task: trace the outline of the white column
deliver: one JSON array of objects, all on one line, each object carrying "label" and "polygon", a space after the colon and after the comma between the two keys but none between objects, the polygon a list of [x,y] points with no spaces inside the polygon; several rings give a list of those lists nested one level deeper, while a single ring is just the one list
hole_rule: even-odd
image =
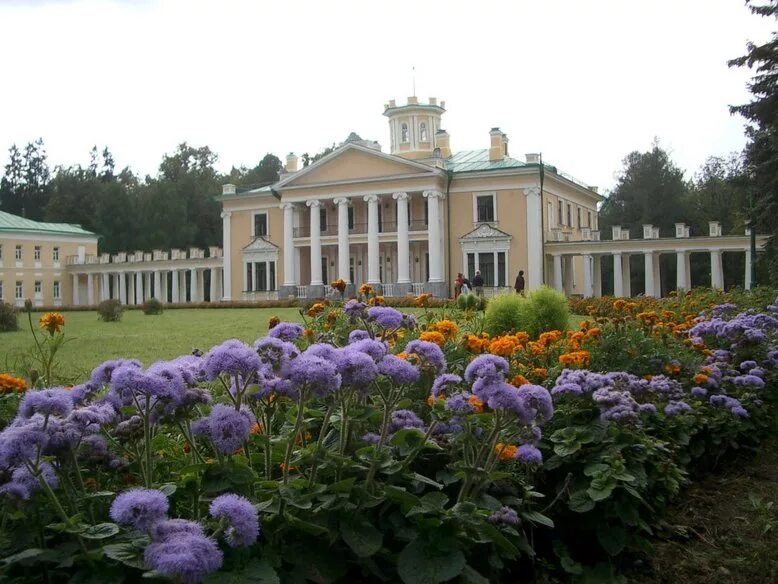
[{"label": "white column", "polygon": [[624,297],[631,297],[631,276],[630,255],[624,254],[622,260],[622,270],[623,292]]},{"label": "white column", "polygon": [[200,296],[199,285],[196,268],[190,268],[190,302],[194,303],[200,301]]},{"label": "white column", "polygon": [[183,303],[187,302],[186,274],[186,270],[181,269],[178,274],[179,288],[178,302]]},{"label": "white column", "polygon": [[429,282],[443,282],[443,258],[441,240],[440,217],[440,212],[439,203],[443,196],[442,192],[436,191],[423,191],[423,197],[427,199],[428,209],[428,248],[430,259],[430,265]]},{"label": "white column", "polygon": [[542,212],[540,187],[535,186],[523,189],[526,199],[526,227],[528,262],[526,273],[526,288],[530,290],[540,287],[543,281],[543,235],[541,231],[542,219]]},{"label": "white column", "polygon": [[655,297],[659,298],[662,296],[661,273],[660,261],[661,255],[659,252],[656,252],[653,257],[654,268],[655,288]]},{"label": "white column", "polygon": [[556,290],[560,291],[564,291],[563,277],[562,272],[562,256],[559,254],[553,254],[553,285]]},{"label": "white column", "polygon": [[280,206],[283,211],[283,223],[284,227],[283,236],[283,287],[294,287],[296,284],[295,271],[295,250],[293,241],[294,231],[294,207],[292,203],[282,203]]},{"label": "white column", "polygon": [[161,295],[160,299],[165,303],[168,303],[168,270],[163,270],[161,274]]},{"label": "white column", "polygon": [[223,271],[221,268],[217,268],[216,272],[217,292],[216,298],[222,298],[222,293]]},{"label": "white column", "polygon": [[654,252],[645,252],[644,255],[645,277],[645,285],[644,296],[655,296],[655,285],[654,262]]},{"label": "white column", "polygon": [[175,269],[171,271],[172,280],[171,285],[171,303],[180,303],[179,280],[179,271]]},{"label": "white column", "polygon": [[319,200],[310,200],[305,203],[310,209],[310,267],[311,277],[310,286],[319,286],[323,285],[322,274],[322,264],[320,222],[320,208],[321,204]]},{"label": "white column", "polygon": [[219,276],[217,268],[210,268],[209,272],[210,276],[209,293],[209,302],[217,302],[217,281]]},{"label": "white column", "polygon": [[142,278],[143,274],[140,272],[134,272],[133,274],[135,285],[135,291],[134,304],[137,305],[142,304],[143,300]]},{"label": "white column", "polygon": [[152,297],[151,289],[152,287],[152,272],[145,272],[143,277],[144,283],[144,296],[143,298],[144,302]]},{"label": "white column", "polygon": [[78,274],[72,274],[72,302],[74,306],[80,305],[79,292],[79,278]]},{"label": "white column", "polygon": [[593,275],[593,292],[595,297],[602,297],[602,284],[601,261],[601,255],[594,255],[592,259],[593,267],[592,271]]},{"label": "white column", "polygon": [[677,281],[676,286],[679,291],[683,290],[684,291],[690,289],[689,275],[686,270],[687,265],[686,258],[689,252],[683,251],[676,251],[676,263]]},{"label": "white column", "polygon": [[588,298],[594,296],[593,275],[593,257],[589,254],[585,254],[583,257],[583,270],[584,274],[583,283],[583,297]]},{"label": "white column", "polygon": [[94,286],[95,276],[94,274],[87,274],[87,305],[91,306],[95,304]]},{"label": "white column", "polygon": [[408,194],[404,192],[393,193],[393,197],[397,202],[396,214],[397,220],[397,283],[403,284],[407,284],[411,282],[410,274],[409,249],[408,212]]},{"label": "white column", "polygon": [[[223,254],[224,288],[222,300],[227,301],[231,300],[231,263],[232,259],[231,254],[231,211],[222,211],[221,216],[223,220],[223,241],[222,246]],[[173,302],[179,301],[174,298]],[[175,279],[175,271],[174,276]]]},{"label": "white column", "polygon": [[574,256],[566,255],[563,258],[563,288],[565,295],[570,296],[572,295],[574,288]]},{"label": "white column", "polygon": [[750,246],[745,252],[745,275],[744,288],[749,291],[753,286],[751,276],[752,260],[753,262]]},{"label": "white column", "polygon": [[159,270],[155,270],[153,274],[153,297],[162,302],[163,298],[161,292],[161,275]]},{"label": "white column", "polygon": [[[368,195],[362,198],[368,205],[367,259],[368,265],[367,283],[371,284],[380,284],[379,251],[379,235],[378,212],[378,195]],[[432,223],[432,218],[430,215],[430,223]]]},{"label": "white column", "polygon": [[110,297],[117,300],[119,296],[120,277],[119,273],[114,273],[113,276],[113,295]]},{"label": "white column", "polygon": [[123,271],[119,273],[119,299],[122,305],[128,305],[127,294],[127,273]]},{"label": "white column", "polygon": [[722,260],[722,252],[719,250],[711,250],[710,254],[711,258],[711,288],[723,290],[724,286]]},{"label": "white column", "polygon": [[348,284],[350,283],[349,270],[349,259],[350,255],[348,225],[348,211],[349,199],[344,197],[334,199],[334,203],[338,209],[338,225],[337,229],[338,239],[338,277]]},{"label": "white column", "polygon": [[614,264],[613,270],[614,286],[614,297],[621,297],[625,296],[624,291],[623,270],[623,266],[622,264],[623,260],[621,252],[613,254]]},{"label": "white column", "polygon": [[102,301],[106,300],[110,298],[110,275],[107,271],[101,274],[101,279],[100,300]]}]

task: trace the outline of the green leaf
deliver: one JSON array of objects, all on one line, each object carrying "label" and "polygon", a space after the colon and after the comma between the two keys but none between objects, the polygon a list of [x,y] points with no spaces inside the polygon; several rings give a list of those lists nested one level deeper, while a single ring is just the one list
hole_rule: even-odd
[{"label": "green leaf", "polygon": [[506,552],[512,557],[515,557],[519,552],[518,548],[509,540],[508,540],[498,528],[491,524],[486,522],[479,526],[478,530],[480,534],[490,540]]},{"label": "green leaf", "polygon": [[96,540],[105,539],[116,535],[120,531],[119,526],[113,523],[103,523],[90,526],[81,533],[81,537]]},{"label": "green leaf", "polygon": [[356,477],[353,477],[331,484],[327,489],[328,492],[333,493],[345,493],[350,492],[356,480]]},{"label": "green leaf", "polygon": [[595,507],[595,503],[589,496],[585,490],[580,490],[573,493],[569,498],[568,505],[571,510],[578,513],[584,513],[590,511]]},{"label": "green leaf", "polygon": [[324,526],[303,520],[291,514],[287,513],[284,516],[288,524],[293,527],[307,533],[318,536],[327,534],[330,531]]},{"label": "green leaf", "polygon": [[176,491],[178,487],[172,483],[168,483],[158,487],[158,490],[165,494],[168,497],[172,496]]},{"label": "green leaf", "polygon": [[143,550],[136,547],[129,543],[121,543],[103,546],[103,551],[106,556],[128,566],[139,569],[144,569]]},{"label": "green leaf", "polygon": [[436,488],[437,489],[441,489],[445,486],[429,478],[418,473],[412,473],[412,479],[422,483],[427,484]]},{"label": "green leaf", "polygon": [[490,581],[470,566],[466,565],[461,573],[461,577],[463,584],[489,584]]},{"label": "green leaf", "polygon": [[407,513],[412,508],[421,504],[420,499],[403,488],[389,485],[384,487],[384,492],[387,499],[400,504],[403,513]]},{"label": "green leaf", "polygon": [[442,510],[449,501],[449,497],[441,492],[429,492],[422,497],[421,500],[423,506],[431,510],[436,509]]},{"label": "green leaf", "polygon": [[383,542],[383,534],[365,519],[361,518],[356,520],[347,520],[341,521],[340,528],[340,532],[343,538],[346,543],[359,558],[366,558],[372,556],[381,549]]},{"label": "green leaf", "polygon": [[464,569],[466,562],[465,557],[461,550],[457,549],[442,552],[429,545],[422,539],[418,537],[404,547],[398,558],[398,572],[404,584],[436,584],[450,580],[458,576]]},{"label": "green leaf", "polygon": [[10,565],[18,562],[22,562],[26,560],[30,560],[36,558],[45,552],[44,550],[37,548],[29,548],[10,556],[3,558],[3,562],[7,565]]},{"label": "green leaf", "polygon": [[530,511],[528,512],[523,512],[522,517],[536,524],[543,525],[552,529],[554,526],[553,520],[546,516],[536,511]]},{"label": "green leaf", "polygon": [[274,568],[266,561],[254,558],[243,569],[233,572],[219,572],[210,576],[205,580],[205,584],[280,584],[280,579]]},{"label": "green leaf", "polygon": [[97,491],[97,492],[86,494],[85,498],[89,499],[96,498],[108,497],[112,497],[116,496],[116,492],[112,491]]},{"label": "green leaf", "polygon": [[597,529],[597,537],[599,542],[605,551],[611,556],[617,556],[624,549],[626,542],[626,532],[624,528],[620,527],[614,527],[602,526]]},{"label": "green leaf", "polygon": [[576,441],[572,443],[562,443],[554,445],[554,450],[555,454],[561,457],[569,456],[577,452],[581,447],[581,443]]}]

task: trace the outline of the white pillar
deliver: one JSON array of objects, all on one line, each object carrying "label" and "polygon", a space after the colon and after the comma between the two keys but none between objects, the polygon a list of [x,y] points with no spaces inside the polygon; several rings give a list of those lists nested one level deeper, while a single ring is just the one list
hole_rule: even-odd
[{"label": "white pillar", "polygon": [[178,302],[183,303],[187,302],[186,274],[186,270],[181,269],[178,274],[179,285],[179,289]]},{"label": "white pillar", "polygon": [[310,200],[305,203],[310,209],[310,267],[311,277],[310,286],[323,286],[322,273],[321,234],[320,231],[320,208],[321,204],[319,200]]},{"label": "white pillar", "polygon": [[752,262],[753,260],[750,247],[745,251],[745,274],[744,289],[748,290],[752,289],[753,285],[751,277]]},{"label": "white pillar", "polygon": [[79,292],[79,278],[78,274],[72,274],[72,302],[74,306],[80,305]]},{"label": "white pillar", "polygon": [[645,278],[645,285],[644,296],[656,296],[655,288],[654,259],[654,252],[644,252]]},{"label": "white pillar", "polygon": [[106,300],[110,298],[110,275],[107,271],[101,274],[100,300],[102,301]]},{"label": "white pillar", "polygon": [[123,271],[119,273],[119,299],[122,305],[128,305],[127,294],[127,273]]},{"label": "white pillar", "polygon": [[556,290],[560,291],[564,291],[563,277],[562,270],[562,256],[559,254],[553,254],[553,285]]},{"label": "white pillar", "polygon": [[[231,211],[222,211],[221,216],[223,220],[223,241],[222,246],[223,254],[224,288],[222,300],[227,301],[231,301],[231,263],[232,259],[231,254]],[[173,302],[177,302],[174,294]],[[174,271],[174,280],[176,275]]]},{"label": "white pillar", "polygon": [[222,286],[223,270],[220,268],[216,268],[215,276],[216,280],[216,294],[215,298],[219,299],[222,298]]},{"label": "white pillar", "polygon": [[217,268],[212,267],[209,271],[210,275],[209,292],[209,302],[217,302],[217,280],[219,276]]},{"label": "white pillar", "polygon": [[583,270],[584,274],[583,283],[583,297],[588,298],[594,296],[593,275],[593,257],[589,254],[583,254]]},{"label": "white pillar", "polygon": [[631,297],[631,274],[630,255],[624,254],[622,258],[622,272],[623,294],[624,297]]},{"label": "white pillar", "polygon": [[287,291],[287,295],[290,293],[294,294],[294,288],[296,284],[295,271],[295,250],[293,241],[294,231],[294,207],[292,203],[282,203],[280,206],[283,211],[283,223],[284,227],[283,234],[283,273],[284,271],[283,284],[284,287],[292,287]]},{"label": "white pillar", "polygon": [[95,304],[94,286],[95,276],[94,274],[87,274],[87,305],[91,306]]},{"label": "white pillar", "polygon": [[334,199],[334,203],[338,209],[338,224],[337,228],[338,242],[338,277],[348,284],[350,283],[349,264],[350,251],[349,244],[348,209],[349,199],[344,197]]},{"label": "white pillar", "polygon": [[571,296],[574,290],[574,257],[566,254],[563,258],[563,289],[566,296]]},{"label": "white pillar", "polygon": [[171,280],[171,303],[180,303],[179,280],[179,271],[175,269],[171,271],[172,282]]},{"label": "white pillar", "polygon": [[541,230],[542,220],[542,212],[540,187],[535,186],[523,189],[526,199],[526,227],[528,262],[526,273],[526,288],[530,290],[540,287],[543,282],[543,234]]},{"label": "white pillar", "polygon": [[153,274],[153,297],[162,302],[163,298],[161,292],[161,275],[159,270],[155,270]]},{"label": "white pillar", "polygon": [[168,271],[164,269],[161,273],[161,288],[160,292],[161,292],[160,300],[165,303],[168,303]]},{"label": "white pillar", "polygon": [[144,287],[143,285],[144,294],[143,298],[144,302],[152,297],[151,289],[152,277],[152,272],[145,272],[143,276]]},{"label": "white pillar", "polygon": [[423,191],[423,197],[427,199],[428,209],[428,248],[430,259],[430,265],[429,282],[434,283],[443,282],[443,258],[441,240],[440,217],[440,209],[439,205],[443,195],[440,191]]},{"label": "white pillar", "polygon": [[393,197],[397,202],[396,214],[397,220],[397,283],[402,284],[411,284],[410,271],[410,263],[408,219],[408,194],[404,192],[393,193]]},{"label": "white pillar", "polygon": [[684,251],[676,251],[676,263],[677,281],[676,286],[679,291],[685,291],[690,289],[689,275],[687,271],[687,258],[688,252]]},{"label": "white pillar", "polygon": [[[368,205],[367,259],[368,265],[367,283],[371,284],[380,284],[379,249],[378,195],[368,195],[362,198]],[[432,221],[432,217],[430,217],[430,224]]]},{"label": "white pillar", "polygon": [[196,268],[190,268],[190,302],[194,303],[200,301],[200,295],[198,277]]},{"label": "white pillar", "polygon": [[111,298],[116,299],[118,299],[119,295],[120,279],[120,274],[118,273],[114,273],[113,276],[113,293],[111,297]]},{"label": "white pillar", "polygon": [[660,263],[661,253],[656,252],[653,257],[654,266],[655,286],[655,297],[659,298],[662,296],[661,273],[661,268]]},{"label": "white pillar", "polygon": [[601,255],[594,255],[592,258],[592,262],[593,266],[592,270],[593,276],[593,293],[595,297],[602,297],[602,284],[601,261]]},{"label": "white pillar", "polygon": [[142,304],[143,300],[143,282],[142,280],[143,276],[142,272],[134,272],[133,276],[135,284],[135,293],[134,304],[137,305]]},{"label": "white pillar", "polygon": [[710,254],[711,258],[711,287],[715,289],[723,290],[724,286],[722,260],[722,252],[719,250],[711,250]]},{"label": "white pillar", "polygon": [[624,292],[623,271],[623,260],[621,252],[613,254],[614,265],[613,269],[614,287],[614,297],[621,297],[625,296]]}]

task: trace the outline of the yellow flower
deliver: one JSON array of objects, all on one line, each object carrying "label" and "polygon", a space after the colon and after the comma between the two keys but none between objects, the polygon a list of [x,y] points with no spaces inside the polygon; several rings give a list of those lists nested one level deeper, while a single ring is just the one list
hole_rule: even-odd
[{"label": "yellow flower", "polygon": [[446,341],[445,337],[440,332],[434,331],[426,331],[421,334],[419,338],[420,340],[434,343],[440,346],[444,345]]},{"label": "yellow flower", "polygon": [[40,327],[48,331],[52,335],[60,332],[62,326],[64,326],[65,322],[64,316],[60,313],[50,312],[43,315],[39,320]]}]

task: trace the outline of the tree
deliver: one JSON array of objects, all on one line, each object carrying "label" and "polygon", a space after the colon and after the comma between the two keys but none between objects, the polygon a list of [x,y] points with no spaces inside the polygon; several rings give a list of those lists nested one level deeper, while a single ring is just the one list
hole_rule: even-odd
[{"label": "tree", "polygon": [[46,153],[42,137],[25,145],[23,155],[14,143],[9,150],[10,161],[5,168],[5,174],[0,185],[0,203],[4,211],[37,220],[41,220],[44,215],[45,208],[48,201],[50,174]]},{"label": "tree", "polygon": [[243,187],[256,187],[278,182],[283,165],[280,159],[274,155],[268,152],[256,166],[250,169],[243,167],[237,168],[233,167],[226,178],[228,182]]},{"label": "tree", "polygon": [[333,152],[339,147],[334,141],[331,145],[326,147],[322,150],[313,156],[310,156],[307,152],[302,155],[303,168],[307,166],[316,162],[325,156]]},{"label": "tree", "polygon": [[[768,42],[758,45],[749,41],[746,54],[729,62],[730,67],[747,67],[755,72],[748,86],[753,98],[749,103],[730,107],[731,112],[742,115],[747,121],[746,133],[749,139],[745,151],[747,170],[754,188],[756,227],[770,236],[767,248],[768,271],[774,283],[778,283],[778,200],[778,33],[773,32]],[[769,0],[764,4],[757,4],[752,0],[746,0],[751,13],[775,19],[778,14],[778,0]]]}]

